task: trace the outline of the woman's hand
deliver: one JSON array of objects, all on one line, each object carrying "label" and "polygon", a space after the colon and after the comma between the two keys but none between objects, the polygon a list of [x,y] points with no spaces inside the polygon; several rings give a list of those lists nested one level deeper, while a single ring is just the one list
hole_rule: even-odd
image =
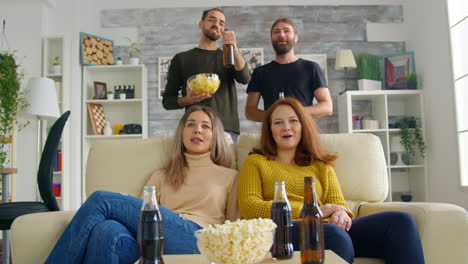
[{"label": "woman's hand", "polygon": [[331,216],[329,222],[330,224],[334,224],[346,230],[347,231],[349,231],[352,225],[352,220],[346,212],[347,211],[341,210],[334,212]]},{"label": "woman's hand", "polygon": [[333,214],[334,213],[341,210],[342,211],[348,212],[351,213],[351,211],[347,208],[343,206],[334,204],[325,204],[321,206],[320,207],[324,218],[328,218],[332,216]]}]

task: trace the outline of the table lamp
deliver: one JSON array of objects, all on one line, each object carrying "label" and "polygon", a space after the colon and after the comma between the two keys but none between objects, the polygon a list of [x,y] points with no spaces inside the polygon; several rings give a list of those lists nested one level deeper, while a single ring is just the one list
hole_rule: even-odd
[{"label": "table lamp", "polygon": [[353,69],[357,67],[352,51],[353,50],[347,49],[343,49],[345,50],[338,50],[336,53],[335,70],[345,70],[345,90],[338,94],[340,95],[347,91],[347,79],[348,81],[347,74],[347,69]]}]

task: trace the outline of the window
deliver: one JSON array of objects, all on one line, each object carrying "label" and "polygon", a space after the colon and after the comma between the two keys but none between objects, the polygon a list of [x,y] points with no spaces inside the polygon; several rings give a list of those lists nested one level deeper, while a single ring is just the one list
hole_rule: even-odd
[{"label": "window", "polygon": [[459,149],[461,179],[460,180],[462,186],[468,186],[468,102],[468,18],[468,1],[464,0],[448,0],[448,14],[450,31],[452,55],[453,73],[455,88],[455,98],[457,118],[458,139]]}]

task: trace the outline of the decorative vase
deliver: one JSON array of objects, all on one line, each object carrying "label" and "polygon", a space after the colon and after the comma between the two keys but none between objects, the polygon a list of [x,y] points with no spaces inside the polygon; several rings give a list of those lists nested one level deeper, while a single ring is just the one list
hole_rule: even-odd
[{"label": "decorative vase", "polygon": [[112,135],[112,128],[109,121],[106,121],[106,125],[103,132],[105,136],[109,136]]},{"label": "decorative vase", "polygon": [[53,65],[52,68],[52,73],[55,75],[60,75],[61,73],[61,65]]},{"label": "decorative vase", "polygon": [[407,88],[409,89],[413,89],[413,90],[417,89],[417,81],[407,81]]},{"label": "decorative vase", "polygon": [[138,65],[139,63],[139,58],[135,58],[131,57],[129,63],[131,65]]},{"label": "decorative vase", "polygon": [[126,94],[124,93],[120,93],[119,96],[121,100],[125,100],[126,98]]},{"label": "decorative vase", "polygon": [[113,100],[114,96],[113,98],[113,94],[107,94],[107,99],[109,100]]},{"label": "decorative vase", "polygon": [[115,64],[116,65],[122,65],[123,63],[123,61],[121,60],[117,60]]}]

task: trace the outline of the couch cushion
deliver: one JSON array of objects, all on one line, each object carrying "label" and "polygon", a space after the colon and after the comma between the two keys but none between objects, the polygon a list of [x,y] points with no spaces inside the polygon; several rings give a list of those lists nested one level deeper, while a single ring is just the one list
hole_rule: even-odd
[{"label": "couch cushion", "polygon": [[[379,202],[385,200],[388,193],[388,185],[387,170],[382,145],[379,138],[372,134],[358,133],[360,134],[325,134],[321,135],[322,140],[326,149],[331,153],[337,153],[338,155],[335,166],[335,170],[346,200],[350,201],[355,212],[361,201],[370,202]],[[237,159],[238,169],[240,168],[248,155],[252,150],[254,146],[258,146],[260,138],[260,134],[242,134],[239,139],[237,150]]]},{"label": "couch cushion", "polygon": [[172,144],[172,138],[152,138],[150,139],[97,140],[93,142],[89,151],[86,169],[86,195],[87,197],[95,191],[100,190],[105,190],[124,193],[135,196],[141,195],[142,188],[154,171],[163,167],[167,162]]},{"label": "couch cushion", "polygon": [[[143,186],[152,174],[156,170],[164,167],[168,161],[173,142],[173,137],[161,137],[163,138],[140,139],[98,140],[93,142],[89,150],[86,168],[86,197],[98,190],[105,190],[125,193],[134,196],[140,196]],[[225,137],[228,142],[233,159],[232,168],[236,168],[236,160],[235,149],[230,135],[225,133]]]}]

